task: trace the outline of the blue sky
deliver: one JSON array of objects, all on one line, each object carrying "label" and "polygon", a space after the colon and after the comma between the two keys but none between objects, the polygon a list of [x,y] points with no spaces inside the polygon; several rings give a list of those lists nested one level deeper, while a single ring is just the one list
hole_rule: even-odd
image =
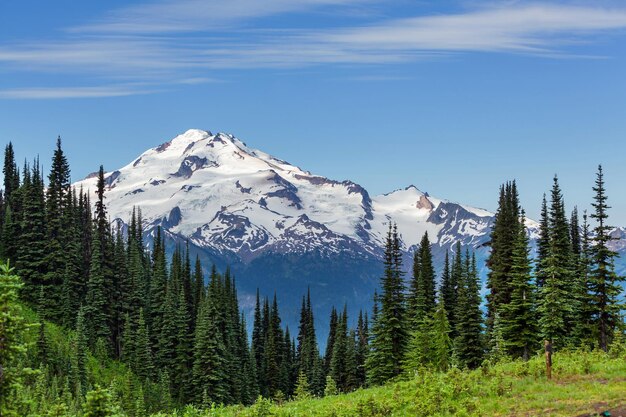
[{"label": "blue sky", "polygon": [[0,142],[13,141],[20,159],[38,154],[47,166],[56,136],[61,134],[76,180],[104,165],[109,169],[119,168],[144,151],[190,128],[231,132],[249,144],[311,171],[336,179],[352,179],[376,194],[413,184],[432,195],[494,210],[498,185],[509,179],[518,179],[523,204],[530,216],[537,216],[542,193],[549,189],[553,174],[559,173],[568,207],[588,208],[597,163],[604,164],[614,224],[626,225],[626,76],[626,4],[622,1],[516,1],[258,0],[207,1],[189,0],[80,2],[24,0],[0,3]]}]

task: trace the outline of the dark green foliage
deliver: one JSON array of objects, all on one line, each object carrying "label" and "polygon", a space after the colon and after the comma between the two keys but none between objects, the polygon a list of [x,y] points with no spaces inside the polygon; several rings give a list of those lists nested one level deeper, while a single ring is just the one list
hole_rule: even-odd
[{"label": "dark green foliage", "polygon": [[426,232],[414,254],[413,275],[410,283],[409,294],[407,301],[407,313],[408,321],[412,328],[415,330],[424,317],[433,313],[435,309],[435,275],[430,242]]},{"label": "dark green foliage", "polygon": [[66,271],[66,265],[71,261],[67,258],[72,255],[67,249],[70,239],[74,237],[66,233],[73,224],[71,209],[70,171],[69,165],[61,147],[61,141],[60,136],[57,140],[57,145],[53,156],[51,170],[48,176],[48,186],[46,190],[45,211],[46,236],[45,241],[45,256],[43,260],[45,267],[45,272],[42,285],[45,285],[46,299],[48,303],[45,309],[47,318],[58,322],[65,316],[62,301],[62,285],[65,279],[77,280],[75,276],[71,278],[65,277]]},{"label": "dark green foliage", "polygon": [[327,375],[330,371],[330,368],[332,360],[334,350],[334,346],[336,338],[336,334],[338,323],[339,318],[336,310],[334,306],[331,310],[330,318],[329,323],[329,330],[325,353],[324,358],[324,371]]},{"label": "dark green foliage", "polygon": [[136,337],[134,342],[135,352],[134,359],[135,363],[134,370],[138,377],[142,379],[150,379],[154,377],[155,371],[153,361],[153,356],[150,341],[148,328],[145,321],[143,308],[139,312],[139,320],[138,318]]},{"label": "dark green foliage", "polygon": [[88,337],[90,347],[94,347],[98,339],[108,340],[110,334],[108,325],[109,321],[109,304],[106,296],[107,292],[107,288],[104,275],[105,271],[102,261],[101,243],[96,233],[92,243],[92,255],[91,266],[84,309],[86,326],[89,335]]},{"label": "dark green foliage", "polygon": [[379,298],[380,310],[374,318],[374,324],[372,330],[371,353],[368,357],[368,381],[372,384],[381,384],[398,375],[402,372],[402,362],[408,338],[408,333],[406,327],[406,309],[404,297],[404,287],[400,243],[396,225],[390,225],[387,238],[384,258],[385,272],[381,280],[382,294]]},{"label": "dark green foliage", "polygon": [[195,335],[193,373],[193,381],[195,388],[195,396],[197,402],[202,402],[203,397],[208,398],[209,402],[223,402],[228,394],[227,387],[225,383],[226,378],[224,365],[225,347],[218,328],[215,318],[218,313],[212,300],[208,299],[202,303],[198,312],[197,325]]},{"label": "dark green foliage", "polygon": [[348,347],[350,344],[354,345],[354,338],[351,342],[349,339],[347,324],[347,307],[344,307],[343,313],[338,319],[337,325],[335,329],[335,338],[333,346],[333,352],[330,367],[329,374],[342,392],[347,392],[350,390],[348,378],[348,351],[353,348]]},{"label": "dark green foliage", "polygon": [[83,396],[87,390],[87,373],[86,371],[87,353],[89,349],[89,343],[85,319],[84,310],[81,308],[78,313],[76,321],[76,337],[74,347],[73,369],[72,378],[74,382],[74,394],[77,396]]},{"label": "dark green foliage", "polygon": [[[23,298],[34,306],[38,301],[39,287],[44,284],[45,266],[44,262],[46,239],[44,191],[44,186],[39,167],[39,163],[36,159],[32,170],[26,165],[24,169],[24,178],[20,193],[22,209],[20,217],[20,223],[19,248],[17,252],[17,258],[16,267],[24,280]],[[54,307],[53,302],[58,306],[58,300],[48,299],[47,296],[44,300],[47,304],[41,307],[46,314]]]},{"label": "dark green foliage", "polygon": [[541,209],[541,215],[539,227],[539,237],[537,241],[537,261],[535,269],[536,283],[539,291],[538,296],[541,297],[542,292],[541,290],[545,283],[546,279],[546,272],[547,264],[550,248],[550,230],[548,210],[546,195],[544,193]]},{"label": "dark green foliage", "polygon": [[561,347],[574,344],[575,327],[579,324],[576,320],[577,302],[572,248],[570,238],[570,229],[565,213],[563,198],[557,178],[555,176],[551,196],[551,202],[548,215],[548,230],[549,244],[546,258],[538,260],[545,278],[541,290],[538,309],[540,316],[539,322],[541,335],[544,339],[553,341],[555,347]]},{"label": "dark green foliage", "polygon": [[494,223],[491,234],[491,252],[486,264],[489,268],[487,286],[490,291],[487,297],[487,320],[488,330],[492,328],[493,318],[502,306],[510,302],[512,289],[511,282],[511,268],[513,264],[512,258],[514,245],[517,238],[519,229],[524,226],[520,223],[520,210],[516,182],[512,181],[505,184],[501,187],[499,201]]},{"label": "dark green foliage", "polygon": [[483,317],[480,308],[479,280],[474,256],[470,256],[469,251],[466,251],[463,266],[462,280],[459,282],[457,309],[456,315],[457,321],[456,337],[454,341],[454,349],[456,359],[461,366],[472,369],[478,367],[482,362],[484,354],[483,325]]},{"label": "dark green foliage", "polygon": [[[502,305],[500,311],[501,329],[505,348],[508,354],[515,358],[520,357],[527,361],[538,344],[537,331],[537,320],[535,312],[535,290],[531,280],[531,264],[529,256],[528,237],[525,228],[520,227],[511,258],[512,264],[510,272],[511,276],[511,295],[509,303]],[[524,215],[523,210],[520,224],[524,224]]]},{"label": "dark green foliage", "polygon": [[369,326],[367,313],[364,315],[362,311],[360,311],[356,331],[356,350],[355,354],[356,370],[356,378],[358,386],[364,386],[366,382],[366,363],[369,350],[368,339],[369,341]]},{"label": "dark green foliage", "polygon": [[19,172],[16,165],[15,156],[12,143],[10,142],[5,148],[3,171],[4,183],[4,198],[7,204],[11,204],[13,192],[19,188],[20,184]]},{"label": "dark green foliage", "polygon": [[450,265],[449,252],[446,250],[441,280],[441,285],[439,293],[439,297],[444,303],[447,314],[448,322],[452,330],[456,327],[456,321],[455,317],[457,294],[457,283],[453,278],[457,278],[452,273]]},{"label": "dark green foliage", "polygon": [[296,355],[296,359],[299,373],[303,373],[306,378],[310,390],[315,393],[320,393],[322,382],[320,379],[320,373],[318,368],[319,360],[319,354],[314,324],[314,318],[311,303],[310,292],[308,290],[306,300],[303,296],[300,318],[299,332],[297,339],[298,343]]},{"label": "dark green foliage", "polygon": [[23,365],[23,360],[26,353],[25,334],[27,330],[21,310],[17,301],[19,292],[23,285],[20,278],[13,274],[12,268],[7,264],[0,264],[0,388],[0,416],[19,416],[22,404],[19,395],[26,372]]},{"label": "dark green foliage", "polygon": [[614,270],[614,260],[618,255],[607,246],[612,239],[610,233],[611,227],[607,225],[608,211],[607,199],[602,166],[599,165],[593,190],[595,192],[593,206],[594,210],[590,217],[596,221],[593,240],[594,244],[591,249],[590,291],[592,295],[593,318],[597,326],[598,344],[602,350],[607,351],[619,321],[621,307],[617,300],[621,290],[619,283],[624,278],[617,276]]},{"label": "dark green foliage", "polygon": [[65,245],[64,249],[65,255],[65,264],[63,268],[63,274],[61,300],[61,321],[66,327],[71,328],[75,327],[76,313],[84,302],[86,291],[86,277],[83,273],[82,269],[83,257],[79,224],[76,220],[78,215],[78,201],[75,193],[67,193],[68,202],[63,221],[64,225]]}]

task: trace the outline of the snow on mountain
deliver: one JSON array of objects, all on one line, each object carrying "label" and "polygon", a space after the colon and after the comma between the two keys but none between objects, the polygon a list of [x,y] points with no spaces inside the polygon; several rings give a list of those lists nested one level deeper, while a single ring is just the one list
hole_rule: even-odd
[{"label": "snow on mountain", "polygon": [[[350,181],[335,181],[311,173],[265,153],[251,148],[231,135],[192,129],[163,144],[147,151],[125,167],[106,174],[106,204],[111,218],[128,221],[134,206],[141,208],[147,231],[159,225],[172,234],[190,239],[194,245],[236,255],[246,263],[267,252],[300,253],[315,250],[323,252],[345,251],[373,255],[379,255],[391,220],[397,222],[404,246],[408,250],[418,243],[424,232],[428,232],[432,242],[447,247],[457,240],[475,246],[484,243],[493,215],[485,210],[465,206],[432,197],[412,186],[372,198],[364,188]],[[97,179],[92,175],[76,185],[95,191]]]}]

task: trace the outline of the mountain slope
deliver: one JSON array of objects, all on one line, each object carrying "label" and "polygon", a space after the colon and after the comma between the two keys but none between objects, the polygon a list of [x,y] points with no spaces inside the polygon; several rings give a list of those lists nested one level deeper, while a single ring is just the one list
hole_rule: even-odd
[{"label": "mountain slope", "polygon": [[[364,188],[350,181],[339,182],[318,176],[262,152],[251,149],[233,136],[190,129],[176,138],[144,153],[127,166],[107,174],[107,206],[112,219],[128,220],[134,206],[140,206],[148,230],[159,225],[173,234],[189,238],[194,245],[213,249],[221,253],[233,254],[246,263],[268,252],[285,254],[310,252],[315,249],[327,254],[348,251],[358,254],[378,255],[383,244],[390,219],[398,223],[406,250],[415,245],[426,230],[438,244],[445,245],[460,238],[466,244],[477,245],[482,243],[492,217],[491,213],[434,198],[412,186],[372,198]],[[94,190],[96,180],[93,175],[77,185]]]},{"label": "mountain slope", "polygon": [[[313,174],[263,152],[252,149],[231,135],[190,129],[170,141],[145,152],[125,167],[106,174],[108,212],[113,220],[127,222],[135,205],[141,208],[148,243],[157,226],[164,228],[170,250],[177,244],[188,241],[193,255],[199,254],[207,269],[212,262],[222,269],[229,265],[236,274],[242,297],[250,303],[257,287],[268,296],[276,289],[282,305],[294,319],[287,318],[288,323],[294,325],[301,296],[309,286],[319,315],[324,323],[331,304],[338,305],[348,302],[351,307],[368,307],[382,271],[379,262],[390,221],[397,222],[405,252],[410,253],[425,232],[429,233],[437,260],[458,241],[475,249],[480,260],[485,258],[493,213],[433,197],[412,186],[383,195],[373,197],[361,186],[350,181],[337,181]],[[97,179],[92,175],[76,185],[95,191]],[[532,238],[537,235],[537,224],[529,219],[527,224]]]}]

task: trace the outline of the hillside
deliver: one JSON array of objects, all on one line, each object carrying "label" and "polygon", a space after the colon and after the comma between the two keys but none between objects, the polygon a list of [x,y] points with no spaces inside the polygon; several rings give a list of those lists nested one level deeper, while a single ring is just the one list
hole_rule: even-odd
[{"label": "hillside", "polygon": [[[626,405],[624,394],[626,387],[626,346],[616,344],[608,355],[602,352],[570,352],[556,353],[553,357],[553,381],[546,381],[544,357],[539,354],[527,362],[507,360],[497,364],[485,363],[483,367],[472,371],[451,370],[445,373],[426,370],[415,376],[380,387],[362,389],[346,394],[333,395],[322,398],[308,398],[280,403],[262,399],[250,407],[235,406],[227,407],[214,406],[204,410],[190,406],[170,413],[144,414],[162,417],[337,417],[438,416],[584,416]],[[75,361],[75,334],[46,321],[45,328],[46,354],[50,365],[38,369],[34,375],[34,383],[22,392],[23,397],[30,399],[30,416],[81,416],[82,403],[76,401],[70,409],[60,404],[68,398],[64,388],[73,377],[71,372],[63,376],[56,367]],[[108,405],[116,416],[137,415],[138,379],[125,365],[97,354],[87,354],[87,391],[99,386],[106,388],[109,399]],[[25,309],[25,318],[32,327],[28,335],[30,364],[35,365],[40,355],[39,316],[31,310]],[[170,400],[164,397],[159,385],[153,385],[149,393],[145,391],[146,403],[154,407],[167,408]]]},{"label": "hillside", "polygon": [[577,352],[554,354],[553,381],[546,381],[544,357],[538,355],[526,363],[521,361],[504,362],[470,371],[451,370],[445,373],[424,372],[412,378],[381,387],[359,390],[353,393],[284,403],[279,405],[262,399],[250,408],[233,407],[202,411],[190,409],[169,416],[241,417],[285,417],[290,416],[309,417],[467,416],[587,416],[626,405],[624,394],[626,390],[626,352],[623,347],[620,354],[607,355],[599,352]]}]

